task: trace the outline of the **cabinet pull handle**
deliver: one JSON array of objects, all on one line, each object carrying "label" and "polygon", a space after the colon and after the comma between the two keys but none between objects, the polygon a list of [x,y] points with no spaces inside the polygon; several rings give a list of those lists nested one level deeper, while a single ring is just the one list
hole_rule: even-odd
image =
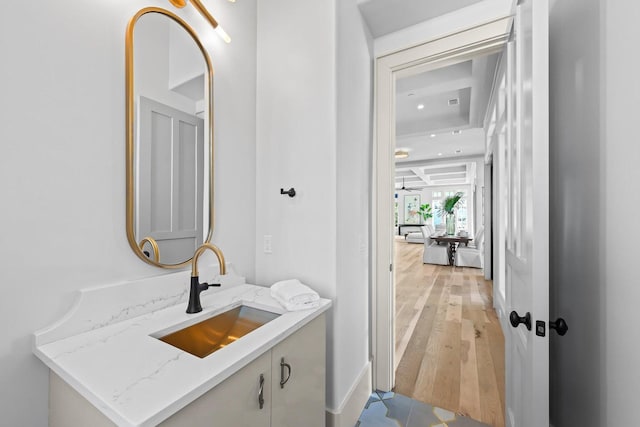
[{"label": "cabinet pull handle", "polygon": [[264,392],[263,394],[264,388],[264,375],[260,373],[259,383],[258,398],[259,408],[263,410],[264,402]]},{"label": "cabinet pull handle", "polygon": [[[282,357],[281,360],[280,364],[281,370],[281,376],[280,385],[281,389],[285,387],[284,386],[288,381],[290,378],[292,370],[290,365],[286,363],[285,364],[284,357]],[[285,380],[285,378],[285,368],[287,368],[287,375]]]}]

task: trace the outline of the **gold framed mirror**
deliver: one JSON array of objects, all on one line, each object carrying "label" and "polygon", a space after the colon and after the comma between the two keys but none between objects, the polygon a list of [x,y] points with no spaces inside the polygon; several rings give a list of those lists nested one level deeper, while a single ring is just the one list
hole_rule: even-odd
[{"label": "gold framed mirror", "polygon": [[214,222],[213,133],[213,69],[210,58],[193,29],[179,17],[170,11],[155,7],[146,7],[137,12],[128,23],[125,42],[126,104],[126,229],[128,242],[135,254],[149,264],[165,268],[180,268],[189,264],[196,249],[202,244],[211,240]]}]

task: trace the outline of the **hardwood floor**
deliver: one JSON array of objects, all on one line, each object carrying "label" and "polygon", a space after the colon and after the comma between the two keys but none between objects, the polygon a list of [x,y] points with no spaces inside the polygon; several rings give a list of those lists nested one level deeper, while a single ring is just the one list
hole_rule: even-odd
[{"label": "hardwood floor", "polygon": [[481,269],[431,265],[422,263],[423,245],[395,240],[396,290],[396,384],[395,391],[411,398],[461,414],[496,427],[504,427],[504,339],[492,301],[492,282],[485,280]]}]

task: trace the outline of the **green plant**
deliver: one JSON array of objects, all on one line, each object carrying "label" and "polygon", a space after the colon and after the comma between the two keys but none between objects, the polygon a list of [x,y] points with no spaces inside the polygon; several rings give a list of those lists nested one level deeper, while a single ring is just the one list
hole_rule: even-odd
[{"label": "green plant", "polygon": [[427,204],[420,205],[418,212],[422,217],[424,221],[428,221],[426,220],[433,217],[431,205],[427,203]]},{"label": "green plant", "polygon": [[455,209],[457,208],[461,198],[463,197],[463,193],[458,192],[453,195],[449,196],[444,199],[442,207],[439,212],[440,216],[444,216],[446,214],[453,214]]}]

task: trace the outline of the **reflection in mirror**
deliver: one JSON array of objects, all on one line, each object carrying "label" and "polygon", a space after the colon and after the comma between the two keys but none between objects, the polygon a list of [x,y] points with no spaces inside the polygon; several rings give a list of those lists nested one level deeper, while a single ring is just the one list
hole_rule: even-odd
[{"label": "reflection in mirror", "polygon": [[209,59],[190,27],[171,12],[156,8],[147,8],[140,11],[130,22],[127,35],[127,232],[129,241],[135,253],[150,264],[172,268],[185,266],[201,244],[210,240],[212,219],[212,148],[210,83],[212,73]]},{"label": "reflection in mirror", "polygon": [[150,237],[145,237],[139,242],[139,246],[143,253],[147,258],[151,257],[151,252],[145,249],[145,245],[149,245],[153,252],[153,259],[159,262],[160,258],[159,247],[154,239]]}]

